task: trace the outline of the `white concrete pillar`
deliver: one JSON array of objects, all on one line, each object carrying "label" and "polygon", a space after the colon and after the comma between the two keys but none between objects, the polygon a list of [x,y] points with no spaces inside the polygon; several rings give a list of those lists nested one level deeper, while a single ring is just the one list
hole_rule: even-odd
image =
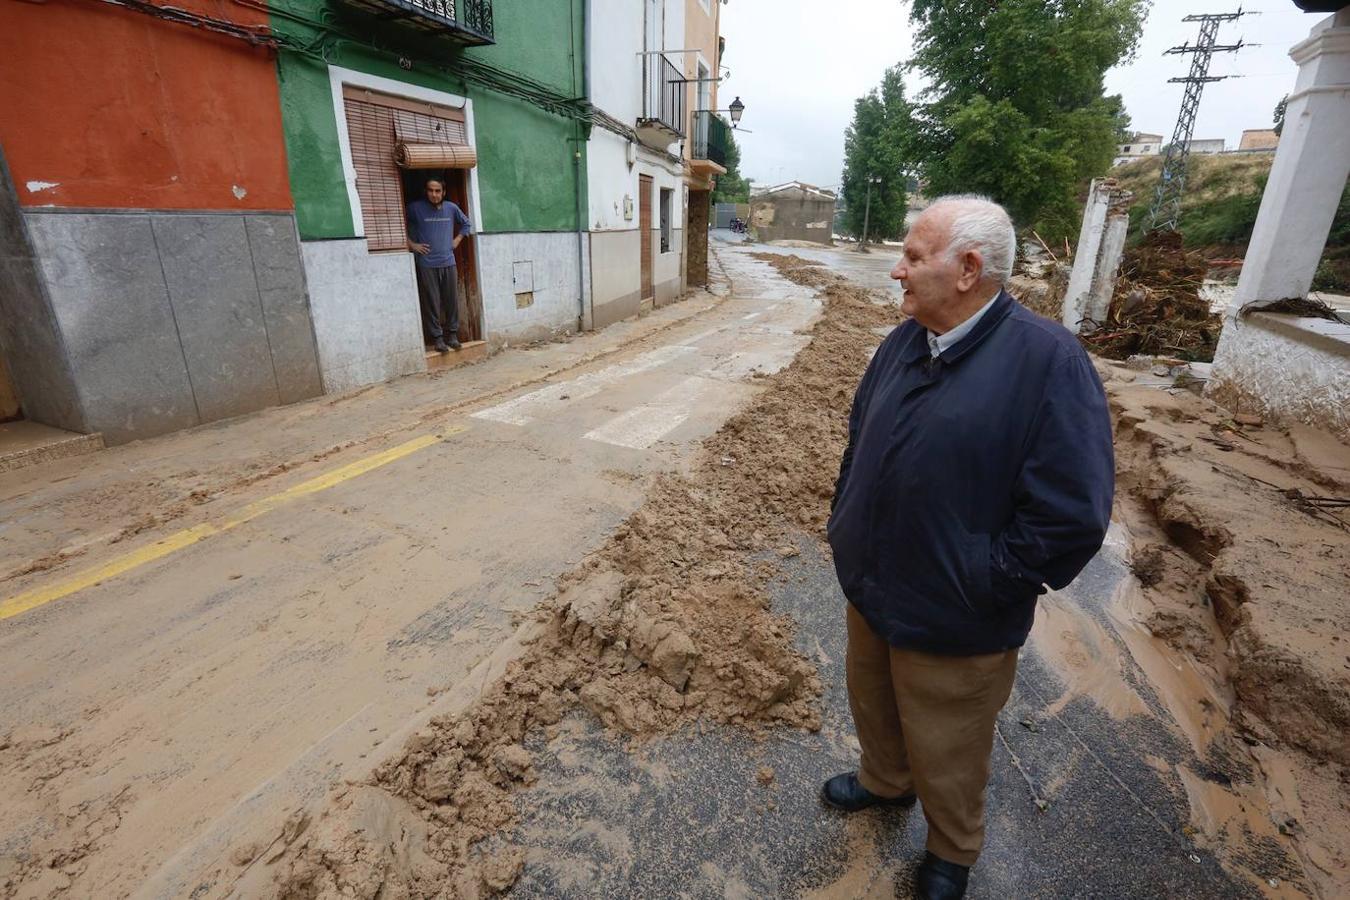
[{"label": "white concrete pillar", "polygon": [[1062,311],[1062,323],[1072,332],[1079,333],[1080,323],[1086,313],[1087,297],[1092,284],[1104,232],[1113,180],[1099,178],[1092,181],[1085,209],[1083,222],[1074,255],[1074,261],[1065,294]]},{"label": "white concrete pillar", "polygon": [[1265,303],[1307,295],[1350,170],[1350,7],[1321,21],[1304,41],[1294,46],[1289,53],[1299,67],[1295,88],[1288,98],[1283,130],[1230,311],[1251,303]]},{"label": "white concrete pillar", "polygon": [[1107,218],[1095,274],[1082,317],[1099,324],[1105,321],[1115,289],[1119,269],[1125,247],[1129,226],[1128,208],[1130,192],[1118,191],[1124,198],[1123,204],[1113,196],[1113,203]]}]

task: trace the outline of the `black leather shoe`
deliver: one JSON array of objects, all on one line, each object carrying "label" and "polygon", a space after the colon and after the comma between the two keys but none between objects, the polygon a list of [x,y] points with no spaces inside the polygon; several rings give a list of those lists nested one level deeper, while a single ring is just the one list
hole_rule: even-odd
[{"label": "black leather shoe", "polygon": [[442,353],[449,352],[450,348],[447,344],[444,339],[436,339],[434,346],[435,351]]},{"label": "black leather shoe", "polygon": [[912,794],[891,798],[886,798],[874,794],[861,785],[855,772],[848,772],[833,777],[825,782],[822,788],[821,797],[825,805],[847,812],[854,812],[876,806],[907,806],[913,804],[917,798]]},{"label": "black leather shoe", "polygon": [[923,861],[917,870],[915,878],[915,899],[920,900],[958,900],[965,895],[970,867],[955,864],[941,859],[927,851]]},{"label": "black leather shoe", "polygon": [[453,337],[449,339],[449,347],[451,350],[458,351],[461,349],[461,343],[457,337]]}]

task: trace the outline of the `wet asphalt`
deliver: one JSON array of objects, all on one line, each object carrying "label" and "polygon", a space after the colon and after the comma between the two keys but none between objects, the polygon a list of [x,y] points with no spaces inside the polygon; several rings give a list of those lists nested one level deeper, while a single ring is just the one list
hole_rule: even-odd
[{"label": "wet asphalt", "polygon": [[[816,541],[802,536],[800,557],[775,561],[782,575],[773,586],[773,603],[798,622],[797,647],[820,664],[823,726],[817,734],[782,727],[757,736],[739,728],[710,726],[637,746],[606,732],[587,714],[574,714],[553,741],[536,734],[529,741],[541,780],[518,796],[522,824],[510,838],[531,849],[512,897],[691,897],[909,897],[913,866],[922,854],[925,825],[920,807],[842,815],[819,804],[818,787],[827,776],[856,767],[856,749],[844,688],[844,602],[830,565]],[[973,898],[1232,898],[1261,896],[1251,882],[1231,875],[1186,833],[1189,810],[1183,785],[1146,763],[1145,756],[1186,765],[1221,784],[1251,775],[1230,759],[1196,760],[1188,744],[1167,726],[1168,715],[1138,670],[1125,672],[1154,714],[1114,720],[1086,697],[1077,697],[1052,715],[1048,707],[1065,689],[1033,645],[1024,650],[1013,695],[1000,716],[988,797],[988,836],[967,895]],[[1105,609],[1126,569],[1108,546],[1062,595],[1101,622],[1114,637]],[[1265,878],[1297,879],[1295,864],[1280,847],[1247,847],[1247,866]],[[756,778],[764,765],[774,770],[767,787]]]}]

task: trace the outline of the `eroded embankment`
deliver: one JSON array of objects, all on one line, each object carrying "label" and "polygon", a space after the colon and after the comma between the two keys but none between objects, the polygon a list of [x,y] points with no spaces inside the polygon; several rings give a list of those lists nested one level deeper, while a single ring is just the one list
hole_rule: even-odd
[{"label": "eroded embankment", "polygon": [[[1350,448],[1342,448],[1341,467],[1325,452],[1310,460],[1294,437],[1278,429],[1237,425],[1225,411],[1188,392],[1132,385],[1133,372],[1114,366],[1104,370],[1116,423],[1120,506],[1135,530],[1153,536],[1135,551],[1133,567],[1155,609],[1147,625],[1174,646],[1228,673],[1245,727],[1306,751],[1317,759],[1350,765],[1350,532],[1338,507],[1323,505],[1319,498],[1350,490]],[[1217,624],[1224,640],[1216,645],[1211,623]]]},{"label": "eroded embankment", "polygon": [[498,834],[516,819],[512,790],[533,780],[531,756],[521,743],[528,730],[555,726],[568,711],[584,706],[608,726],[634,738],[672,731],[698,718],[743,725],[786,724],[816,730],[820,687],[814,666],[792,649],[793,622],[769,610],[764,554],[796,552],[787,544],[790,533],[823,532],[854,387],[879,339],[877,329],[899,321],[895,306],[875,303],[868,293],[793,256],[768,258],[792,280],[823,289],[825,307],[807,345],[783,371],[759,379],[763,392],[708,440],[689,474],[660,476],[643,504],[597,552],[559,580],[559,594],[539,610],[525,653],[462,715],[434,720],[410,739],[401,753],[378,768],[367,782],[339,790],[311,826],[294,829],[286,849],[255,865],[250,877],[269,879],[267,892],[280,897],[480,896],[507,888],[520,872],[524,850],[484,838]]},{"label": "eroded embankment", "polygon": [[[1208,674],[1214,689],[1176,692],[1182,706],[1199,696],[1204,709],[1172,709],[1178,722],[1205,720],[1205,727],[1186,729],[1202,757],[1250,760],[1261,773],[1261,801],[1240,800],[1249,809],[1225,814],[1239,825],[1252,809],[1295,843],[1306,874],[1320,896],[1343,896],[1350,888],[1350,533],[1343,498],[1350,494],[1350,449],[1329,436],[1303,428],[1280,430],[1245,417],[1243,425],[1211,402],[1118,365],[1100,364],[1115,418],[1118,479],[1117,509],[1134,538],[1132,566],[1140,584],[1140,601],[1132,614],[1178,656],[1169,666]],[[1200,824],[1214,816],[1201,794],[1189,797]],[[1223,853],[1243,844],[1229,840]]]}]

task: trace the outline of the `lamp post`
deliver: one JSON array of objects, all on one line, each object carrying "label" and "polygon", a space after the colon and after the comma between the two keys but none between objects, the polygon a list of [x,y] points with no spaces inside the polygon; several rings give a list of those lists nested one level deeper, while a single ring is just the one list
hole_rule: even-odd
[{"label": "lamp post", "polygon": [[868,231],[870,220],[870,197],[873,184],[880,184],[882,179],[878,176],[870,175],[867,178],[867,187],[864,222],[864,226],[862,236],[858,249],[859,252],[867,252],[866,245]]}]

